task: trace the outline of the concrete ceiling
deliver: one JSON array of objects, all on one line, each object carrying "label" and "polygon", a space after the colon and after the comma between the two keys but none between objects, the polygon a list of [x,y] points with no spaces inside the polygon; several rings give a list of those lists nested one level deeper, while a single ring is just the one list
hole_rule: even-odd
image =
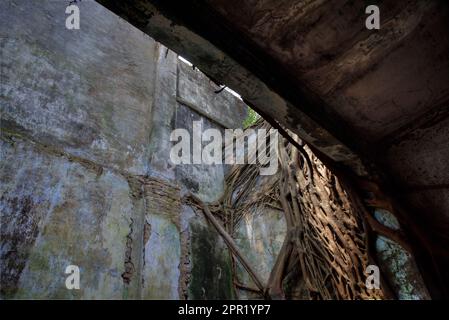
[{"label": "concrete ceiling", "polygon": [[252,40],[285,68],[299,87],[305,87],[316,95],[321,97],[326,107],[333,110],[351,127],[351,131],[372,143],[376,143],[408,125],[435,108],[439,108],[449,100],[449,16],[446,8],[433,1],[384,1],[381,6],[381,29],[376,31],[367,30],[365,26],[365,1],[280,1],[276,0],[266,1],[255,0],[251,1],[207,0],[208,4],[217,11],[240,32]]},{"label": "concrete ceiling", "polygon": [[[436,261],[438,278],[449,284],[449,111],[449,6],[445,1],[395,0],[376,1],[336,0],[245,0],[164,1],[150,0],[97,0],[102,4],[148,34],[191,61],[207,74],[241,94],[247,101],[295,132],[321,152],[359,175],[365,175],[375,167],[387,176],[391,189],[410,210],[411,221],[419,225],[429,243],[438,249],[433,254],[422,258]],[[377,3],[381,10],[381,30],[367,30],[365,26],[365,7]],[[435,289],[436,295],[444,295],[444,288]],[[428,270],[436,267],[429,261]]]}]

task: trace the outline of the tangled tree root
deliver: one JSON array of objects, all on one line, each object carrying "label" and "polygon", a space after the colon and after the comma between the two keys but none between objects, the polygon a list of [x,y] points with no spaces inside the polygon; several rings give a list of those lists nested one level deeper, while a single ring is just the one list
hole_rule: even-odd
[{"label": "tangled tree root", "polygon": [[[227,177],[223,197],[217,202],[207,206],[194,196],[188,196],[188,202],[205,213],[209,220],[215,220],[214,216],[221,220],[224,227],[216,220],[213,224],[223,237],[234,255],[239,260],[250,275],[257,287],[246,289],[258,292],[266,298],[277,299],[285,299],[283,285],[284,281],[293,268],[302,277],[309,299],[379,299],[391,297],[387,284],[380,289],[368,289],[365,284],[366,276],[365,271],[367,266],[373,262],[368,247],[368,229],[387,234],[388,230],[379,227],[370,215],[350,185],[339,180],[313,153],[297,136],[290,133],[288,139],[280,138],[277,146],[280,169],[274,176],[259,176],[260,165],[234,165]],[[271,273],[267,285],[263,283],[236,247],[231,238],[236,227],[244,215],[253,213],[264,207],[272,207],[283,211],[287,225],[287,234]],[[261,120],[254,124],[256,128],[272,128],[267,122]],[[238,288],[246,288],[241,283],[235,282]],[[395,240],[403,241],[397,236]]]}]

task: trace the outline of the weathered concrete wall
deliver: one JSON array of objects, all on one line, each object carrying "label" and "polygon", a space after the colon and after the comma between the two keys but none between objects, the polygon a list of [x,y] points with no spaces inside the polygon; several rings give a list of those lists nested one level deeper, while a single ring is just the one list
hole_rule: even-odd
[{"label": "weathered concrete wall", "polygon": [[[377,259],[381,265],[381,269],[390,281],[391,288],[400,300],[419,300],[430,299],[430,296],[424,283],[417,266],[414,257],[397,243],[383,236],[378,236],[375,243]],[[385,210],[375,209],[375,218],[384,225],[393,230],[400,230],[400,225],[394,216],[389,212]]]},{"label": "weathered concrete wall", "polygon": [[[1,222],[2,296],[22,298],[107,298],[138,297],[138,282],[124,283],[122,276],[126,271],[137,272],[138,265],[133,266],[125,261],[139,261],[139,249],[129,250],[134,238],[139,237],[139,223],[142,218],[141,204],[133,196],[133,191],[128,182],[128,175],[145,174],[148,170],[147,157],[148,131],[150,126],[155,66],[154,62],[155,42],[93,2],[82,3],[83,10],[81,30],[72,31],[65,29],[65,2],[2,1],[0,11],[3,36],[1,42],[2,80],[1,100],[2,158]],[[81,273],[81,290],[66,290],[64,268],[71,264],[79,265]],[[131,46],[133,53],[126,52]]]},{"label": "weathered concrete wall", "polygon": [[41,2],[17,0],[1,2],[2,57],[2,121],[17,130],[30,133],[35,139],[58,147],[70,153],[116,169],[125,170],[135,174],[144,174],[147,170],[147,146],[153,100],[155,64],[155,42],[103,8],[90,1],[81,4],[81,30],[69,30],[65,28],[65,9],[67,5],[64,1],[47,1]]},{"label": "weathered concrete wall", "polygon": [[222,239],[201,214],[195,212],[189,207],[184,207],[183,213],[184,223],[187,227],[184,231],[189,238],[184,238],[190,250],[187,263],[186,270],[189,275],[190,280],[186,288],[187,296],[192,299],[234,299],[232,279],[230,254],[225,245]]},{"label": "weathered concrete wall", "polygon": [[[225,91],[224,94],[217,94],[221,88],[208,79],[202,72],[192,72],[192,68],[186,64],[179,64],[178,69],[178,74],[177,97],[179,102],[189,106],[195,110],[227,128],[236,128],[236,124],[240,124],[238,120],[245,117],[246,108],[243,107],[243,102],[236,100],[234,96]],[[221,108],[216,108],[213,106],[221,106]],[[237,104],[237,108],[229,106],[235,106]]]},{"label": "weathered concrete wall", "polygon": [[[264,282],[264,284],[268,283],[271,271],[274,266],[276,259],[281,248],[287,231],[286,223],[283,212],[278,210],[265,208],[253,214],[248,214],[243,218],[238,227],[236,233],[236,242],[251,264],[254,269]],[[240,283],[248,287],[256,288],[256,287],[249,275],[240,264],[237,264],[236,272],[236,276]],[[238,290],[239,298],[244,299],[261,299],[260,295],[244,290]]]},{"label": "weathered concrete wall", "polygon": [[402,196],[419,214],[420,227],[427,232],[434,245],[445,249],[434,252],[439,258],[449,264],[449,241],[447,237],[449,221],[449,118],[444,119],[444,113],[449,114],[449,107],[445,111],[431,114],[427,117],[423,117],[422,122],[397,139],[387,151],[385,162],[390,163],[392,172],[396,173],[398,182],[403,188]]},{"label": "weathered concrete wall", "polygon": [[[130,196],[130,189],[126,178],[110,170],[99,171],[97,166],[70,160],[70,158],[49,152],[27,141],[15,139],[1,144],[2,154],[2,168],[0,172],[3,181],[1,189],[1,220],[2,296],[6,298],[97,298],[118,299],[123,297],[126,293],[121,275],[125,270],[126,238],[128,234],[132,235],[133,221],[138,219],[138,209]],[[66,267],[73,264],[80,267],[81,277],[80,290],[67,290],[64,285],[66,276],[64,272]],[[136,297],[137,291],[132,287],[128,295]]]},{"label": "weathered concrete wall", "polygon": [[[122,299],[131,298],[232,298],[229,255],[225,246],[201,216],[181,204],[181,197],[188,191],[194,192],[205,201],[217,200],[223,189],[223,166],[206,166],[175,167],[169,160],[171,130],[179,126],[191,130],[192,119],[201,120],[205,128],[239,127],[246,112],[245,106],[228,92],[224,91],[210,99],[204,96],[214,91],[214,85],[189,67],[180,74],[177,56],[93,1],[84,1],[78,4],[81,12],[81,30],[65,29],[65,1],[45,1],[8,0],[0,3],[1,92],[0,99],[1,123],[1,185],[0,192],[1,228],[1,298],[18,298]],[[64,269],[70,264],[79,265],[81,274],[80,290],[66,290]],[[188,106],[180,102],[177,85],[191,86]],[[211,110],[216,110],[212,119],[204,118]],[[194,86],[207,86],[204,92]]]}]

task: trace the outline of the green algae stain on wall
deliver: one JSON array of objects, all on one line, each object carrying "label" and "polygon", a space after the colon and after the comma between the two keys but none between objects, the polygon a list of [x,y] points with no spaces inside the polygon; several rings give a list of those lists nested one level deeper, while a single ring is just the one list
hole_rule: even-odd
[{"label": "green algae stain on wall", "polygon": [[231,267],[231,262],[228,250],[214,229],[208,228],[196,223],[192,223],[190,227],[191,229],[191,259],[192,263],[191,276],[191,280],[189,286],[189,299],[234,299],[232,282]]}]

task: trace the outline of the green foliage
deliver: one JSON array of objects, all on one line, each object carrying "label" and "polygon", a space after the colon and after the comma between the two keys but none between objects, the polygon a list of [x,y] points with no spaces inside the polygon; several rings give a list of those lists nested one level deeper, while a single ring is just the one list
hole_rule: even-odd
[{"label": "green foliage", "polygon": [[249,107],[248,108],[248,113],[246,118],[243,122],[243,128],[245,129],[253,125],[258,119],[260,117],[254,110]]}]

